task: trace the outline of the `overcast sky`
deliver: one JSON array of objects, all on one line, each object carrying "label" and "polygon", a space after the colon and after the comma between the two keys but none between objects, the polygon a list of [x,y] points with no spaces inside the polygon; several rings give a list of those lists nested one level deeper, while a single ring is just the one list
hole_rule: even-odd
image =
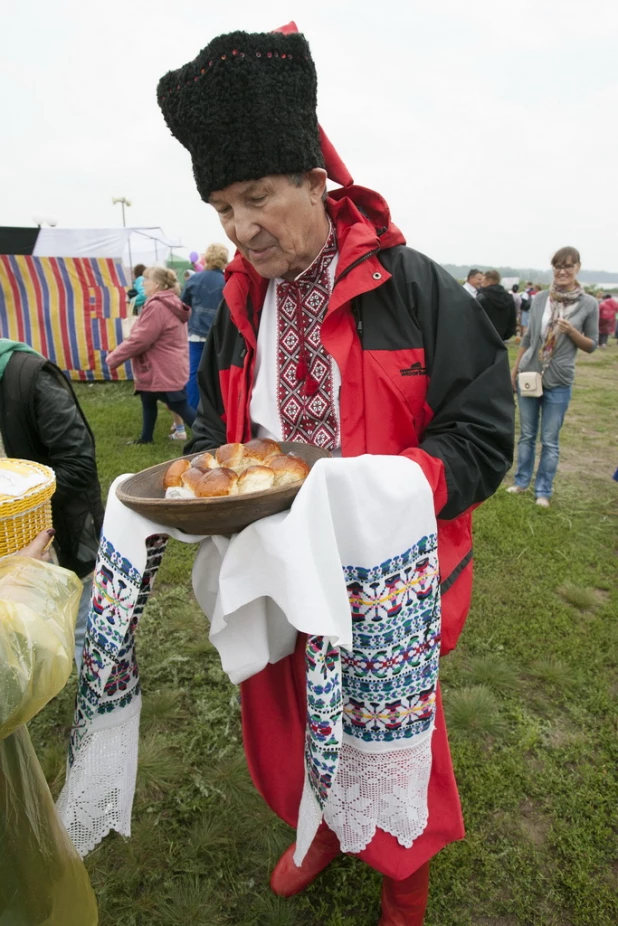
[{"label": "overcast sky", "polygon": [[188,153],[169,133],[156,102],[156,82],[167,71],[188,62],[214,35],[235,30],[266,31],[294,19],[309,41],[318,70],[318,117],[358,183],[378,190],[388,199],[393,217],[411,245],[441,262],[546,267],[553,250],[568,243],[580,248],[585,269],[618,270],[616,219],[618,212],[618,5],[604,0],[513,0],[507,4],[488,0],[388,0],[314,0],[310,3],[228,0],[224,2],[137,0],[21,0],[3,5],[0,95],[3,119],[0,165],[0,225],[33,225],[33,216],[55,217],[62,227],[100,227],[121,224],[120,206],[112,206],[112,195],[131,198],[128,225],[161,225],[168,235],[180,237],[187,250],[201,250],[212,240],[225,240],[212,208],[200,201],[193,182]]}]

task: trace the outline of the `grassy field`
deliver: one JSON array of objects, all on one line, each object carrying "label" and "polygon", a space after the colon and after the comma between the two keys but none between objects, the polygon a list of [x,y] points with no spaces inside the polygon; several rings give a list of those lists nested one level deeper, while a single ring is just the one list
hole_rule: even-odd
[{"label": "grassy field", "polygon": [[[618,593],[616,589],[618,486],[610,477],[617,465],[618,351],[613,342],[608,350],[579,358],[575,393],[563,431],[563,454],[551,509],[538,510],[531,495],[512,497],[501,490],[475,514],[476,579],[473,606],[458,650],[442,662],[442,679],[453,757],[467,828],[467,840],[447,847],[433,862],[426,926],[610,926],[618,924]],[[138,784],[130,840],[111,834],[86,860],[99,903],[102,926],[375,926],[379,917],[379,876],[352,857],[339,858],[304,895],[284,902],[268,892],[269,871],[294,834],[268,810],[251,786],[242,755],[237,690],[229,683],[207,638],[207,621],[194,602],[190,584],[192,548],[171,541],[137,639],[144,694]],[[168,414],[161,414],[153,447],[125,447],[125,442],[139,433],[139,403],[123,383],[78,386],[80,399],[97,436],[100,472],[105,489],[119,472],[131,472],[179,453],[179,446],[167,440]],[[31,725],[32,737],[55,795],[61,787],[76,679]]]}]

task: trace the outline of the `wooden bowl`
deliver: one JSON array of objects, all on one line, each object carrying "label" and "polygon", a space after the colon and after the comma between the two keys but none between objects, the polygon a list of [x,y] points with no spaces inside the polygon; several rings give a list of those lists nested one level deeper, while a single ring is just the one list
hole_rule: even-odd
[{"label": "wooden bowl", "polygon": [[[207,499],[166,499],[163,487],[164,474],[173,461],[169,460],[140,472],[128,478],[117,487],[116,495],[123,504],[147,518],[161,524],[177,528],[187,533],[208,535],[235,533],[257,520],[288,509],[303,483],[239,496]],[[311,467],[318,459],[330,457],[330,453],[315,446],[298,442],[280,442],[283,453],[292,453],[301,458]],[[201,451],[183,458],[190,460],[200,455]]]}]

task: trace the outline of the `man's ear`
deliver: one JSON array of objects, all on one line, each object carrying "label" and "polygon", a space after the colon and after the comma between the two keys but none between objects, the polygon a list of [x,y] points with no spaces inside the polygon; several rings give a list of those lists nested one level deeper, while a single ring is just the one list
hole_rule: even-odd
[{"label": "man's ear", "polygon": [[319,168],[315,168],[306,172],[305,176],[309,183],[310,201],[314,204],[322,200],[324,192],[326,188],[327,173],[325,169]]}]

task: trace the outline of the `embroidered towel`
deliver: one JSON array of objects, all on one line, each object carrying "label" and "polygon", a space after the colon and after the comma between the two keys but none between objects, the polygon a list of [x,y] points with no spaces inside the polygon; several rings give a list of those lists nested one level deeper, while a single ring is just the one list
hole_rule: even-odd
[{"label": "embroidered towel", "polygon": [[405,458],[367,456],[351,459],[318,461],[289,511],[255,523],[232,539],[189,536],[149,521],[120,505],[114,492],[123,475],[111,487],[97,566],[69,754],[66,784],[58,802],[61,816],[80,853],[87,854],[112,828],[128,836],[137,765],[140,699],[134,637],[169,535],[186,542],[201,542],[193,572],[195,597],[212,620],[210,636],[232,681],[238,682],[293,651],[297,629],[307,633],[308,703],[305,788],[299,817],[298,859],[302,858],[323,816],[339,836],[344,851],[361,851],[379,826],[409,846],[426,824],[439,638],[439,594],[432,492],[419,467]]},{"label": "embroidered towel", "polygon": [[116,479],[110,489],[93,582],[93,588],[68,755],[66,781],[57,803],[58,812],[80,855],[87,855],[112,828],[126,836],[130,835],[131,813],[136,780],[141,699],[139,676],[135,654],[135,631],[151,591],[169,536],[188,542],[198,542],[204,538],[158,525],[123,506],[116,497],[116,486],[128,477],[126,473]]},{"label": "embroidered towel", "polygon": [[292,627],[309,635],[307,647],[307,695],[306,778],[299,820],[296,861],[301,862],[322,819],[338,834],[343,851],[360,852],[371,840],[378,826],[409,847],[426,826],[440,638],[440,607],[436,525],[432,490],[418,465],[403,457],[367,455],[355,458],[320,460],[314,467],[290,511],[255,523],[233,538],[216,562],[209,545],[202,545],[194,566],[194,588],[201,603],[209,596],[207,612],[212,615],[212,637],[231,680],[240,681],[293,649],[293,640],[278,640],[272,614],[282,612]]}]

